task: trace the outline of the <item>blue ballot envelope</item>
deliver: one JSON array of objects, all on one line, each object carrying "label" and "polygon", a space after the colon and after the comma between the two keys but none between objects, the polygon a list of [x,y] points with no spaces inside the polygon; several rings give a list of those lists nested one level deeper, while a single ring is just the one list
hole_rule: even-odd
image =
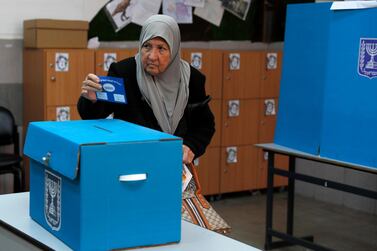
[{"label": "blue ballot envelope", "polygon": [[103,120],[68,121],[64,122],[33,122],[29,124],[23,153],[30,158],[30,217],[74,250],[107,250],[165,244],[180,241],[181,229],[182,146],[182,140],[178,137],[119,120]]},{"label": "blue ballot envelope", "polygon": [[377,132],[375,128],[377,123],[377,8],[350,10],[330,10],[331,3],[317,3],[313,4],[296,4],[288,6],[287,13],[282,77],[280,90],[279,107],[274,143],[324,157],[333,159],[377,168]]},{"label": "blue ballot envelope", "polygon": [[125,87],[124,86],[124,82],[122,78],[113,77],[105,76],[100,76],[100,83],[102,87],[102,91],[96,92],[96,98],[99,100],[110,102],[121,103],[125,104],[127,103]]}]

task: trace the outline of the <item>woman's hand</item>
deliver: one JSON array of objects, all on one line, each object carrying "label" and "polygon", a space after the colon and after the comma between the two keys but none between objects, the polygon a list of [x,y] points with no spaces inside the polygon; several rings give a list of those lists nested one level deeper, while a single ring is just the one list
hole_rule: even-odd
[{"label": "woman's hand", "polygon": [[195,156],[194,154],[188,146],[184,145],[183,146],[183,162],[184,164],[188,164],[192,162]]},{"label": "woman's hand", "polygon": [[102,86],[99,83],[100,80],[99,77],[94,74],[91,73],[87,75],[87,76],[83,82],[81,89],[82,89],[81,96],[82,96],[94,102],[97,100],[96,96],[96,92],[100,91],[102,90]]}]

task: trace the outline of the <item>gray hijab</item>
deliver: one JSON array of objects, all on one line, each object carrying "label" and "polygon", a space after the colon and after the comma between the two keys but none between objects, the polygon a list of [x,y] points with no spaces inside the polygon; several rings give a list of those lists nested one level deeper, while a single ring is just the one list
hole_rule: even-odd
[{"label": "gray hijab", "polygon": [[[189,91],[190,65],[187,62],[180,59],[180,33],[178,25],[174,19],[165,15],[153,15],[145,21],[141,31],[139,43],[139,52],[135,56],[137,67],[136,75],[139,88],[143,96],[151,107],[156,118],[162,130],[173,135],[183,115],[188,101]],[[156,37],[160,37],[164,39],[169,46],[171,55],[170,61],[166,70],[153,78],[151,75],[144,71],[140,54],[142,46],[145,42]]]}]

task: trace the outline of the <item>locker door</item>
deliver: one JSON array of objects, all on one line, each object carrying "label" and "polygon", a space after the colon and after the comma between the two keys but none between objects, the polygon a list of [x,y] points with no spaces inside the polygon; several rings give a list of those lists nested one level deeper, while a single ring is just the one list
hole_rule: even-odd
[{"label": "locker door", "polygon": [[91,50],[79,49],[81,50],[67,49],[51,49],[47,50],[44,50],[45,64],[45,71],[47,74],[45,75],[46,89],[46,106],[75,105],[81,92],[82,81],[84,80],[88,73],[93,72],[94,58],[94,52]]},{"label": "locker door", "polygon": [[[223,99],[243,99],[258,98],[260,94],[260,86],[262,77],[261,70],[262,56],[262,52],[241,52],[227,51],[223,53]],[[239,58],[236,60],[233,58]]]},{"label": "locker door", "polygon": [[220,182],[219,184],[220,176],[220,147],[208,147],[205,154],[196,160],[194,163],[197,168],[199,179],[202,189],[203,195],[209,195],[218,194],[220,191]]},{"label": "locker door", "polygon": [[[261,99],[259,104],[260,110],[260,121],[259,130],[258,143],[269,143],[273,142],[275,125],[276,125],[276,116],[278,104],[278,99],[267,99]],[[257,178],[257,188],[267,188],[267,173],[268,157],[267,153],[264,153],[261,149],[257,149],[258,153],[258,164],[256,176]],[[288,157],[281,155],[275,155],[275,166],[284,169],[288,170]],[[280,176],[274,176],[274,186],[278,187],[287,185],[287,178]],[[274,114],[271,114],[267,104],[272,100],[273,100],[275,105]]]},{"label": "locker door", "polygon": [[246,146],[229,146],[221,148],[221,163],[220,192],[222,193],[242,191],[256,189],[256,179],[257,157],[257,149],[252,145],[248,145]]},{"label": "locker door", "polygon": [[262,69],[261,68],[262,76],[261,93],[260,97],[264,98],[271,97],[278,97],[279,95],[280,80],[281,76],[282,62],[282,52],[265,52],[263,55],[263,60],[261,65]]},{"label": "locker door", "polygon": [[108,72],[108,70],[112,62],[117,62],[129,57],[130,57],[130,50],[122,49],[100,49],[95,51],[95,74],[99,76],[107,76]]},{"label": "locker door", "polygon": [[193,49],[182,49],[182,58],[188,62],[194,67],[203,73],[206,77],[206,85],[205,83],[207,95],[211,95],[212,99],[221,99],[222,95],[222,51],[218,50],[197,49]]},{"label": "locker door", "polygon": [[[241,145],[256,144],[258,135],[259,107],[259,103],[257,99],[250,99],[232,100],[224,99],[222,107],[222,141],[221,139],[222,145]],[[237,108],[239,110],[237,113]]]}]

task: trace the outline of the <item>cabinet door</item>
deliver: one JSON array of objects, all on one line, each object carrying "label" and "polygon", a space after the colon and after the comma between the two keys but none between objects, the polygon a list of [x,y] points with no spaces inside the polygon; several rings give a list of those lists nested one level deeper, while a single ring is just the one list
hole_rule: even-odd
[{"label": "cabinet door", "polygon": [[[222,145],[241,145],[256,144],[258,135],[259,107],[259,101],[256,99],[230,100],[224,99],[222,107],[222,121],[223,119],[222,128]],[[237,110],[238,108],[240,112],[233,112]],[[237,108],[233,108],[234,105]]]},{"label": "cabinet door", "polygon": [[88,73],[94,72],[94,51],[90,50],[58,49],[44,50],[45,64],[46,73],[45,78],[46,87],[45,98],[47,106],[74,105],[76,104],[81,92],[82,81],[84,80]]},{"label": "cabinet door", "polygon": [[95,74],[99,76],[107,76],[108,72],[108,70],[112,62],[117,62],[127,58],[131,56],[131,51],[128,49],[100,49],[95,51]]},{"label": "cabinet door", "polygon": [[197,168],[199,179],[202,189],[203,195],[209,195],[218,194],[220,191],[220,147],[208,147],[205,154],[196,160],[195,159],[194,163]]},{"label": "cabinet door", "polygon": [[214,115],[215,119],[215,128],[216,130],[214,135],[211,141],[210,146],[220,146],[221,144],[221,120],[222,122],[221,117],[222,113],[221,112],[221,100],[216,100],[214,99],[210,101],[209,105],[211,110]]},{"label": "cabinet door", "polygon": [[223,99],[243,99],[258,98],[260,94],[260,86],[262,77],[261,70],[262,56],[262,52],[247,52],[225,51],[223,54]]},{"label": "cabinet door", "polygon": [[206,90],[207,94],[212,96],[213,99],[221,99],[222,95],[222,51],[218,50],[194,49],[182,49],[182,58],[188,62],[194,67],[203,73],[206,77]]},{"label": "cabinet door", "polygon": [[[274,133],[276,122],[276,116],[278,105],[278,99],[261,99],[259,104],[260,108],[260,121],[259,128],[258,143],[269,143],[273,142],[274,138]],[[258,149],[258,164],[256,178],[257,176],[257,188],[267,188],[267,175],[268,155],[260,149]],[[275,155],[275,166],[282,169],[288,170],[288,157],[281,155]],[[287,178],[280,176],[274,176],[274,186],[278,187],[287,185]],[[268,103],[273,100],[274,106],[273,113],[268,107]]]},{"label": "cabinet door", "polygon": [[221,148],[221,163],[220,192],[223,193],[240,191],[251,190],[256,188],[256,179],[257,157],[257,149],[252,145],[248,145],[246,146],[230,146]]},{"label": "cabinet door", "polygon": [[46,120],[52,121],[56,121],[75,120],[80,120],[81,118],[77,110],[77,108],[74,104],[74,106],[51,106],[47,107],[46,116]]},{"label": "cabinet door", "polygon": [[264,98],[271,97],[279,97],[279,91],[281,75],[282,63],[282,52],[266,52],[263,57],[263,61],[261,65],[262,69],[261,70],[263,76],[261,86],[261,93],[260,97]]}]

